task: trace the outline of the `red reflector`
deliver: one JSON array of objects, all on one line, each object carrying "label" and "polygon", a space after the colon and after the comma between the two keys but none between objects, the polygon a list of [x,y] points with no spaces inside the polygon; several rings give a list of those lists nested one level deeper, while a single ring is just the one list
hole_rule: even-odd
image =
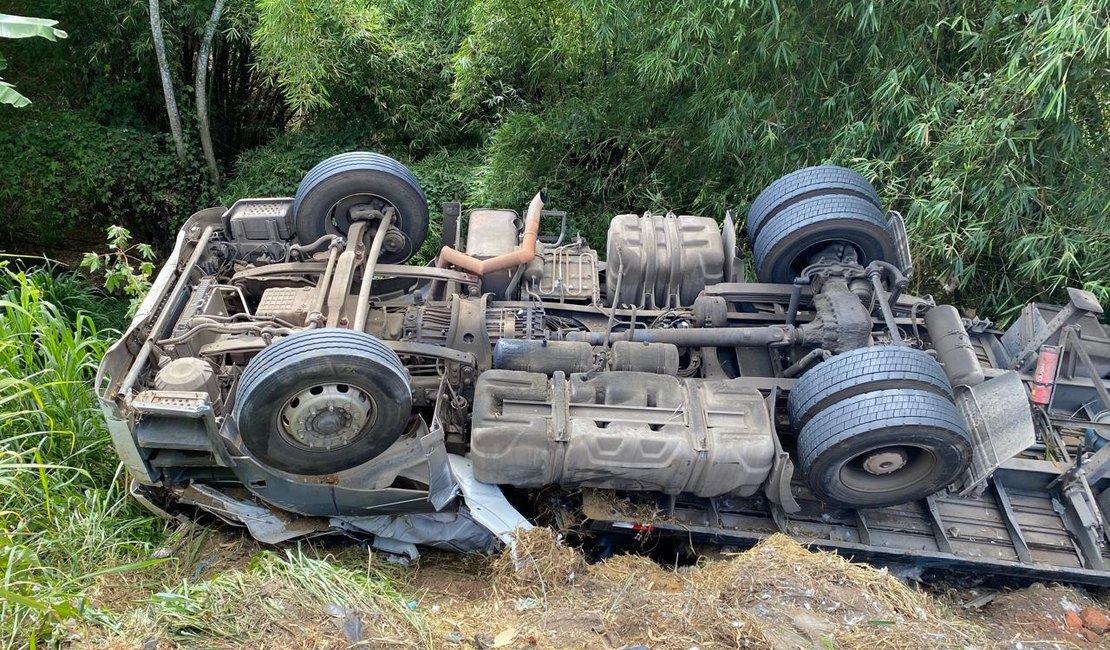
[{"label": "red reflector", "polygon": [[1033,384],[1031,388],[1031,402],[1043,406],[1049,404],[1052,395],[1054,382],[1057,372],[1060,354],[1060,348],[1056,346],[1046,346],[1041,347],[1038,357],[1036,366],[1033,375]]}]

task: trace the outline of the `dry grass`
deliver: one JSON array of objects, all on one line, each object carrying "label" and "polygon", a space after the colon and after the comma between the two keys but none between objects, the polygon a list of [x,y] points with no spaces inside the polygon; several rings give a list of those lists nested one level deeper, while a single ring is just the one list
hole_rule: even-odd
[{"label": "dry grass", "polygon": [[477,597],[461,598],[448,594],[437,601],[443,615],[428,619],[434,643],[461,639],[481,646],[523,648],[618,648],[641,643],[652,648],[901,648],[963,647],[981,641],[980,630],[955,618],[923,594],[904,585],[886,573],[830,554],[810,552],[788,537],[776,536],[744,553],[679,570],[667,569],[642,556],[618,556],[593,566],[584,565],[579,554],[560,545],[548,529],[534,529],[519,536],[517,570],[507,553],[492,562],[489,588]]},{"label": "dry grass", "polygon": [[515,561],[509,553],[487,558],[430,552],[415,569],[384,568],[353,546],[339,552],[338,558],[314,549],[260,554],[247,564],[239,558],[204,579],[188,580],[136,600],[133,595],[116,631],[98,628],[70,647],[116,650],[141,648],[145,639],[161,650],[198,647],[226,649],[265,648],[352,648],[351,619],[358,619],[360,647],[492,649],[621,648],[642,644],[654,650],[665,648],[884,648],[985,647],[981,630],[955,617],[928,596],[906,586],[884,572],[830,554],[811,552],[785,536],[775,536],[749,551],[679,569],[666,568],[644,557],[623,554],[589,566],[578,551],[562,545],[553,531],[541,527],[519,534]]}]

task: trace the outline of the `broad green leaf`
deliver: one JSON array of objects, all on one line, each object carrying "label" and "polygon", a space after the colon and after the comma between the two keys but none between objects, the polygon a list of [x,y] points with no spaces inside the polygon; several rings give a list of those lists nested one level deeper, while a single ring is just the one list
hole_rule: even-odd
[{"label": "broad green leaf", "polygon": [[0,79],[0,104],[7,104],[19,108],[26,106],[30,104],[30,100],[15,90],[12,85]]},{"label": "broad green leaf", "polygon": [[59,21],[48,19],[20,16],[5,14],[0,14],[0,38],[20,38],[41,37],[51,41],[67,38],[67,32],[54,27]]}]

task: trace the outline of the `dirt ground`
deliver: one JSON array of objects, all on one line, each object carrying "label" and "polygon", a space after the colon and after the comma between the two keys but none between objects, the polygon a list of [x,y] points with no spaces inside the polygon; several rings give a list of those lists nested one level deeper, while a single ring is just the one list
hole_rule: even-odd
[{"label": "dirt ground", "polygon": [[[311,551],[321,564],[298,564],[295,572],[259,568],[266,549],[230,531],[208,532],[199,548],[168,550],[179,555],[176,575],[163,578],[184,582],[172,590],[177,601],[158,591],[157,580],[127,574],[104,576],[92,590],[92,605],[116,614],[120,624],[75,631],[67,648],[161,650],[184,648],[446,648],[459,650],[585,648],[632,650],[738,648],[996,648],[1037,649],[1110,647],[1107,595],[1071,586],[1035,584],[1020,588],[970,587],[953,584],[907,585],[887,571],[808,549],[779,535],[746,552],[718,556],[687,567],[664,567],[644,557],[623,555],[590,565],[578,551],[559,544],[548,529],[537,529],[521,537],[515,557],[507,553],[491,558],[428,552],[412,566],[398,566],[354,544],[316,544]],[[357,581],[368,573],[394,590],[361,597],[371,583]],[[323,569],[343,572],[323,575],[313,584],[301,574]],[[354,579],[348,590],[338,583]]]}]

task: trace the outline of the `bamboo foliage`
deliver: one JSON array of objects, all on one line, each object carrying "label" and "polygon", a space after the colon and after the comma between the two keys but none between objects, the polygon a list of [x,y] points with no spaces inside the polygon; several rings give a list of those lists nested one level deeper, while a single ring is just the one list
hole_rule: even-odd
[{"label": "bamboo foliage", "polygon": [[543,178],[565,204],[591,206],[599,217],[616,210],[655,208],[693,209],[720,217],[728,207],[745,207],[765,184],[796,167],[824,162],[849,165],[872,179],[889,206],[907,215],[918,263],[917,289],[987,310],[1005,309],[1031,298],[1057,297],[1066,285],[1082,286],[1110,299],[1110,234],[1104,213],[1110,202],[1105,141],[1110,30],[1106,4],[1086,1],[989,3],[893,2],[782,3],[739,0],[720,2],[641,0],[619,3],[596,0],[477,0],[471,10],[469,35],[457,53],[453,91],[463,105],[496,107],[497,120],[480,190],[492,203],[519,197]]}]

